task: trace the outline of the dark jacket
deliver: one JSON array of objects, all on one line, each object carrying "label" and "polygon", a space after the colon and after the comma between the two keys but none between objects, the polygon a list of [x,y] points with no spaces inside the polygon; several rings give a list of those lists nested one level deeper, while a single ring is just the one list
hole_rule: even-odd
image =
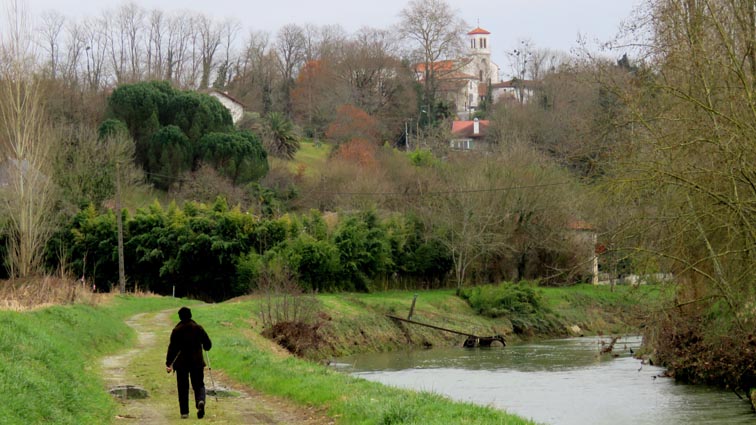
[{"label": "dark jacket", "polygon": [[203,368],[205,364],[202,352],[202,349],[209,351],[212,346],[211,340],[203,328],[193,320],[189,319],[178,323],[172,331],[166,357],[166,366],[171,366],[175,370],[189,370],[197,368]]}]

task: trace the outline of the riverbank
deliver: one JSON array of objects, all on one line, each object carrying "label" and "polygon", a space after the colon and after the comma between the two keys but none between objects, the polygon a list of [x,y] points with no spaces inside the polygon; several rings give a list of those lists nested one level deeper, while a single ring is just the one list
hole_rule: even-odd
[{"label": "riverbank", "polygon": [[[308,302],[315,305],[311,323],[287,333],[286,329],[275,336],[280,343],[308,359],[322,361],[357,353],[390,351],[412,347],[419,348],[461,346],[466,337],[460,335],[396,321],[386,316],[407,317],[412,306],[413,298],[417,294],[412,320],[479,336],[504,335],[509,342],[567,336],[638,334],[649,314],[661,297],[661,288],[654,286],[619,286],[612,289],[606,286],[578,285],[564,288],[534,288],[539,300],[538,307],[527,311],[514,311],[494,317],[484,315],[456,294],[456,290],[411,291],[396,291],[366,294],[329,294],[319,295]],[[258,298],[251,306],[256,309],[265,308],[258,302],[266,303]],[[257,320],[255,329],[262,332],[263,324]],[[303,329],[311,331],[305,335]]]}]

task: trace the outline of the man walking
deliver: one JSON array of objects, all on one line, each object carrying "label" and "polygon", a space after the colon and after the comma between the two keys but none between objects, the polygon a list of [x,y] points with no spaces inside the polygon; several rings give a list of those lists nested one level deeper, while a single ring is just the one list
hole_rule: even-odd
[{"label": "man walking", "polygon": [[190,378],[192,388],[194,392],[195,405],[197,409],[197,418],[203,419],[205,412],[204,360],[202,350],[209,351],[212,346],[211,340],[203,328],[192,319],[191,309],[183,306],[178,312],[180,321],[172,331],[166,357],[166,369],[168,373],[175,371],[176,375],[181,418],[188,418],[189,408],[188,396]]}]

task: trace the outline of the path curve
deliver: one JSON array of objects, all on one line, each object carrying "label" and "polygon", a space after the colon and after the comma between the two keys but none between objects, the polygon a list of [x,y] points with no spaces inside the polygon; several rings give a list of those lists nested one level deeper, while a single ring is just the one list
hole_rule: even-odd
[{"label": "path curve", "polygon": [[[176,312],[172,309],[154,313],[140,313],[128,319],[125,323],[135,330],[137,337],[137,346],[101,359],[101,371],[107,389],[124,385],[134,385],[146,389],[149,393],[148,399],[122,399],[114,423],[149,425],[172,424],[185,424],[179,417],[174,374],[166,378],[164,366],[165,347],[173,325],[171,317]],[[207,396],[207,413],[202,422],[224,424],[262,424],[331,425],[335,421],[316,409],[299,406],[287,400],[265,395],[230,379],[220,370],[212,368],[212,376],[216,389],[229,390],[238,396],[222,397]],[[208,390],[214,389],[206,370],[205,383]],[[192,394],[190,389],[191,416],[195,414]]]}]

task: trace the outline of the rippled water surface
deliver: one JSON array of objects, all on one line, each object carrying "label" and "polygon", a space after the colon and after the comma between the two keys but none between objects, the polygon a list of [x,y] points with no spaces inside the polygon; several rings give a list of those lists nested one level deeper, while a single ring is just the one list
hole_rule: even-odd
[{"label": "rippled water surface", "polygon": [[454,348],[361,355],[336,360],[335,367],[364,378],[399,387],[430,391],[446,395],[455,399],[493,406],[545,424],[564,425],[632,425],[756,424],[756,418],[748,403],[739,399],[734,393],[711,388],[678,384],[668,378],[660,377],[663,369],[647,365],[632,357],[631,351],[638,348],[641,340],[635,336],[617,341],[614,351],[619,357],[598,354],[602,346],[600,338],[578,338],[554,340],[535,344],[511,345],[505,348],[477,349]]}]

